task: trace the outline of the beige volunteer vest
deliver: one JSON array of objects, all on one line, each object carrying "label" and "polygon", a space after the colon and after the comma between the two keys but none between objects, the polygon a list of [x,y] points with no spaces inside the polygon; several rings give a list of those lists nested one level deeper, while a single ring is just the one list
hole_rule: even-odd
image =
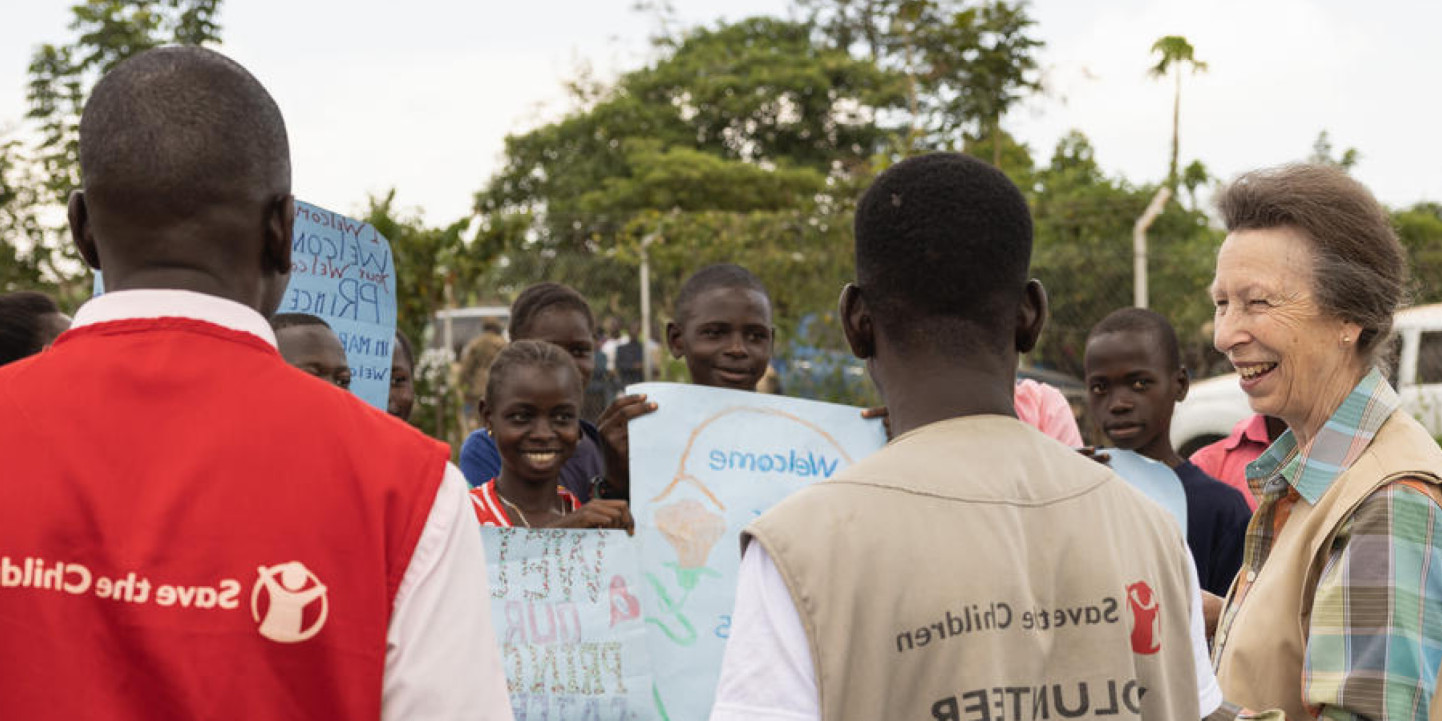
[{"label": "beige volunteer vest", "polygon": [[[1253,574],[1253,583],[1231,622],[1216,633],[1217,677],[1226,700],[1251,709],[1282,709],[1290,719],[1313,719],[1302,700],[1302,669],[1315,588],[1331,553],[1331,545],[1339,528],[1365,498],[1385,484],[1408,476],[1424,480],[1436,485],[1442,472],[1442,450],[1420,425],[1403,411],[1396,411],[1385,421],[1369,446],[1348,469],[1336,479],[1314,506],[1303,500],[1297,501],[1260,572],[1243,567],[1241,574]],[[1435,696],[1430,718],[1442,718]],[[1236,590],[1236,581],[1226,603],[1231,604]]]},{"label": "beige volunteer vest", "polygon": [[931,424],[895,439],[884,449],[828,480],[793,495],[749,526],[742,539],[762,544],[788,585],[811,644],[823,720],[832,721],[1110,718],[1196,719],[1198,694],[1189,631],[1190,596],[1186,545],[1169,516],[1106,469],[1011,417],[973,416]]}]

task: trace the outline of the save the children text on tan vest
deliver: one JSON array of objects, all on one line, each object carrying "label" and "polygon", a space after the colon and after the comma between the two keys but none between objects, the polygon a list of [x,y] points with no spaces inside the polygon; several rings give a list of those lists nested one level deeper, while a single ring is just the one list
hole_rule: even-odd
[{"label": "save the children text on tan vest", "polygon": [[806,631],[814,660],[822,718],[826,720],[1028,721],[1034,719],[1106,718],[1197,719],[1198,695],[1189,628],[1191,599],[1186,544],[1168,514],[1105,468],[1011,417],[973,416],[934,423],[904,435],[836,477],[796,493],[749,526],[742,539],[762,544],[787,584]]}]

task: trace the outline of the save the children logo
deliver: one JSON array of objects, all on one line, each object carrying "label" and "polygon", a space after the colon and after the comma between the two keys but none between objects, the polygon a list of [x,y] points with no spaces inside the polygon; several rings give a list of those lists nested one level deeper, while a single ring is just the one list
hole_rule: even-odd
[{"label": "save the children logo", "polygon": [[327,589],[313,573],[297,560],[268,567],[260,566],[252,592],[251,607],[253,618],[259,625],[259,633],[266,638],[281,643],[294,643],[304,641],[316,635],[325,624],[328,614]]},{"label": "save the children logo", "polygon": [[1160,649],[1160,626],[1159,603],[1151,587],[1145,581],[1139,581],[1126,586],[1128,607],[1132,615],[1131,642],[1133,652],[1142,655],[1156,654]]}]

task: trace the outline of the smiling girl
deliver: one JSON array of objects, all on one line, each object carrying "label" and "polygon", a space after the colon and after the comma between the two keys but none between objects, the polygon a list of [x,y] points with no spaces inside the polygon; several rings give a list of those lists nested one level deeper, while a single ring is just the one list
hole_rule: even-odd
[{"label": "smiling girl", "polygon": [[559,484],[561,469],[575,452],[581,434],[579,416],[583,390],[581,374],[565,351],[554,344],[538,341],[516,341],[501,352],[491,367],[485,397],[481,404],[481,417],[502,458],[499,474],[470,492],[478,520],[486,526],[542,528],[633,528],[633,523],[626,501],[594,499],[582,505],[576,496]]}]

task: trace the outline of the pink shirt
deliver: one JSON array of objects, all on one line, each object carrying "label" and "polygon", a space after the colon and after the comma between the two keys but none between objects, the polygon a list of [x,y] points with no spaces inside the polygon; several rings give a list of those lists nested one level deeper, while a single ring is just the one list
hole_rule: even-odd
[{"label": "pink shirt", "polygon": [[1251,508],[1255,510],[1259,504],[1248,485],[1245,474],[1247,465],[1260,456],[1271,443],[1268,435],[1265,416],[1254,414],[1236,424],[1227,438],[1205,446],[1194,453],[1189,460],[1209,475],[1241,491]]},{"label": "pink shirt", "polygon": [[1022,421],[1037,428],[1047,435],[1071,447],[1080,447],[1084,444],[1074,415],[1068,402],[1062,393],[1055,387],[1029,379],[1018,380],[1015,388],[1014,401],[1017,417]]}]

